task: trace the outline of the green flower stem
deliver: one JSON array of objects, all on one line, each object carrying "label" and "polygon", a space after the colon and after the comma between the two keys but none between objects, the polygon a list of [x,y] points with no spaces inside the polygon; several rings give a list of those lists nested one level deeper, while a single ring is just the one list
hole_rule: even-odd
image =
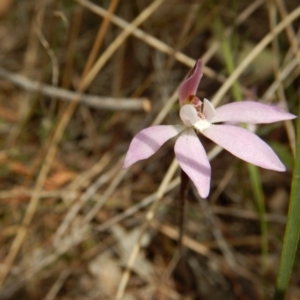
[{"label": "green flower stem", "polygon": [[300,117],[299,119],[300,111],[300,102],[299,105],[299,110],[297,122],[296,153],[296,158],[293,175],[290,200],[287,223],[284,239],[282,252],[281,255],[279,271],[277,277],[274,299],[277,300],[283,299],[289,284],[290,279],[295,258],[299,240],[300,230]]}]

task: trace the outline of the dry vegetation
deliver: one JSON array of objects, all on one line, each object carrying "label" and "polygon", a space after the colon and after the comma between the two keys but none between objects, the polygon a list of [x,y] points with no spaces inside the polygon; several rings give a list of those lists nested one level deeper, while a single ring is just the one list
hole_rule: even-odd
[{"label": "dry vegetation", "polygon": [[[0,300],[43,299],[127,299],[269,299],[273,292],[285,226],[293,164],[294,124],[289,122],[257,127],[258,134],[272,146],[289,169],[285,174],[259,169],[266,209],[268,254],[262,255],[262,234],[253,189],[246,164],[224,151],[215,152],[215,145],[205,139],[201,139],[211,158],[212,174],[211,194],[207,200],[201,201],[191,186],[186,203],[184,249],[182,258],[178,253],[178,209],[179,173],[174,162],[173,141],[168,142],[155,156],[136,164],[126,171],[122,170],[123,159],[132,137],[141,129],[154,124],[172,124],[181,122],[178,116],[177,88],[197,58],[202,57],[207,67],[197,95],[211,99],[215,104],[234,101],[233,78],[229,74],[225,47],[233,59],[235,71],[244,96],[267,103],[278,103],[295,114],[299,97],[299,14],[279,30],[276,24],[288,21],[299,5],[299,0],[254,1],[112,0],[54,0],[42,1],[0,0],[0,227]],[[287,299],[300,299],[300,270],[297,261]],[[269,34],[272,28],[278,29],[273,35]],[[114,13],[112,18],[106,10]]]}]

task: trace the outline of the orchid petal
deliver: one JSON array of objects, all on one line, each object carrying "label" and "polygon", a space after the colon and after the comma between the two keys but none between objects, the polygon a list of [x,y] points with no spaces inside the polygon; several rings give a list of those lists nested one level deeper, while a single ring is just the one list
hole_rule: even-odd
[{"label": "orchid petal", "polygon": [[277,171],[285,171],[286,169],[270,146],[266,144],[263,140],[253,133],[243,128],[235,126],[229,125],[213,125],[206,129],[202,132],[204,135],[230,152],[234,155],[244,160],[260,167]]},{"label": "orchid petal", "polygon": [[208,99],[204,98],[203,105],[203,112],[206,117],[207,120],[210,121],[211,121],[212,118],[216,116],[216,110],[213,105]]},{"label": "orchid petal", "polygon": [[200,196],[205,199],[208,196],[210,188],[211,168],[205,151],[197,136],[192,128],[187,129],[180,135],[175,144],[175,154],[178,161],[182,169],[189,177],[196,187]]},{"label": "orchid petal", "polygon": [[161,126],[154,126],[144,129],[137,134],[132,140],[128,150],[126,156],[123,166],[124,169],[127,168],[137,161],[145,159],[149,157],[155,153],[165,142],[178,134],[186,128],[183,126],[159,125]]},{"label": "orchid petal", "polygon": [[185,100],[191,95],[196,95],[197,89],[201,79],[203,75],[202,68],[202,62],[200,58],[196,63],[192,70],[190,72],[188,76],[179,87],[179,99],[180,105],[181,105],[185,104]]},{"label": "orchid petal", "polygon": [[198,120],[197,112],[194,106],[190,104],[185,104],[187,105],[183,105],[180,110],[180,117],[182,121],[185,125],[190,127],[194,125]]},{"label": "orchid petal", "polygon": [[216,108],[217,115],[210,120],[214,123],[219,122],[242,122],[256,124],[261,123],[269,123],[286,120],[293,119],[297,117],[283,110],[277,106],[263,104],[258,102],[250,101],[242,101],[240,102],[235,102],[224,105]]}]

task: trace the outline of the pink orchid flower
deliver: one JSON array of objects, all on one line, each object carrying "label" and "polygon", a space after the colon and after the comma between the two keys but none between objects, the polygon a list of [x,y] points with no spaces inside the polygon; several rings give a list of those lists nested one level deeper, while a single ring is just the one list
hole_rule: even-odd
[{"label": "pink orchid flower", "polygon": [[[236,123],[242,122],[251,124],[268,123],[297,118],[295,116],[282,110],[279,107],[267,105],[252,101],[244,101],[226,104],[215,109],[209,100],[200,101],[195,94],[203,74],[202,69],[202,62],[199,58],[187,79],[183,81],[179,89],[180,117],[184,125],[163,125],[150,127],[142,130],[134,137],[128,149],[123,168],[127,168],[137,161],[145,159],[152,155],[168,140],[177,135],[179,136],[175,144],[175,154],[181,168],[189,177],[196,187],[200,196],[205,199],[208,196],[210,188],[211,170],[210,164],[205,151],[197,135],[199,132],[221,146],[225,149],[241,159],[258,166],[268,169],[278,171],[286,171],[285,167],[271,148],[263,140],[253,133],[239,126],[229,125],[225,122]],[[225,124],[215,124],[224,122]]]}]

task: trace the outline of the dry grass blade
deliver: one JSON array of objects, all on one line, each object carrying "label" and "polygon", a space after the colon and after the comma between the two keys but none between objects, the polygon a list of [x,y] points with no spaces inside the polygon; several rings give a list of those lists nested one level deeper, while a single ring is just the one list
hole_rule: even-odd
[{"label": "dry grass blade", "polygon": [[[103,231],[108,229],[112,226],[133,215],[138,211],[145,207],[149,205],[154,201],[156,200],[156,192],[144,199],[137,204],[132,206],[127,209],[122,213],[113,217],[106,222],[102,224],[98,227],[97,228],[98,231]],[[176,177],[167,187],[166,189],[166,193],[170,191],[179,185],[180,181],[180,177]]]},{"label": "dry grass blade", "polygon": [[[264,4],[264,0],[257,0],[255,1],[245,8],[245,10],[238,15],[233,26],[226,29],[225,34],[225,35],[229,37],[232,33],[234,30],[234,26],[237,26],[243,24],[243,22],[249,18],[251,14],[255,12],[260,6]],[[220,46],[220,41],[216,40],[203,55],[202,58],[204,62],[208,61],[215,55],[218,50]]]},{"label": "dry grass blade", "polygon": [[[298,46],[296,35],[294,30],[291,24],[288,24],[287,28],[286,26],[287,36],[291,45],[291,48],[295,57],[297,59],[298,65],[299,70],[300,68],[300,57],[299,44]],[[276,0],[277,6],[278,4],[279,11],[283,20],[287,19],[288,17],[287,8],[286,10],[285,3],[281,0]]]},{"label": "dry grass blade", "polygon": [[276,92],[281,84],[290,76],[293,75],[293,76],[292,80],[299,75],[299,71],[295,71],[296,66],[297,68],[297,60],[294,58],[284,67],[279,70],[278,71],[278,75],[276,79],[268,88],[262,97],[265,101],[266,102],[270,102]]},{"label": "dry grass blade", "polygon": [[[287,110],[289,109],[284,91],[284,88],[282,84],[279,79],[279,67],[280,63],[279,59],[280,55],[279,45],[278,41],[277,36],[274,36],[272,43],[275,58],[273,64],[274,62],[274,70],[276,79],[279,83],[278,88],[278,95],[279,101],[283,107]],[[292,152],[294,156],[294,158],[296,153],[295,144],[295,131],[292,123],[289,119],[288,121],[285,121],[285,125],[289,139]],[[276,24],[276,16],[277,12],[274,5],[270,2],[269,14],[271,31],[273,31]],[[297,45],[293,42],[291,47],[293,52],[295,52],[295,45],[297,49]],[[288,33],[292,34],[293,36],[293,30],[292,32],[290,26],[288,26],[287,29]]]},{"label": "dry grass blade", "polygon": [[249,54],[241,63],[224,83],[214,96],[212,102],[216,107],[222,99],[226,93],[231,87],[236,80],[249,65],[258,54],[273,40],[274,36],[279,34],[281,32],[300,16],[300,7],[298,7],[276,26],[273,31],[265,36],[253,49]]},{"label": "dry grass blade", "polygon": [[83,90],[88,86],[89,86],[99,72],[110,58],[115,52],[124,42],[132,33],[136,27],[143,23],[146,19],[150,17],[165,0],[155,0],[152,4],[145,9],[143,11],[131,24],[126,27],[122,33],[118,35],[118,36],[98,59],[90,70],[85,77],[80,87],[81,90]]},{"label": "dry grass blade", "polygon": [[[129,28],[132,30],[131,34],[158,50],[171,56],[174,56],[175,59],[189,67],[193,67],[195,63],[195,59],[190,58],[190,57],[183,53],[175,50],[171,47],[165,43],[142,30],[138,28],[131,26],[133,25],[118,17],[114,15],[112,15],[111,19],[114,23],[122,28]],[[106,17],[109,13],[104,9],[96,5],[89,1],[85,0],[76,0],[76,1],[89,9],[97,14],[102,15],[100,16]],[[208,76],[212,78],[216,79],[222,82],[227,78],[217,73],[209,67],[204,66],[204,73]]]},{"label": "dry grass blade", "polygon": [[50,290],[44,298],[43,300],[53,300],[56,298],[59,291],[63,285],[67,278],[70,274],[70,271],[68,270],[63,270],[60,274],[55,283],[51,288]]},{"label": "dry grass blade", "polygon": [[178,167],[178,163],[176,159],[174,159],[162,181],[160,186],[157,191],[156,198],[151,207],[148,211],[145,218],[146,219],[141,228],[140,232],[139,237],[131,252],[127,263],[126,268],[122,276],[116,297],[116,300],[120,300],[123,296],[129,279],[132,267],[140,249],[142,237],[148,227],[153,219],[156,211],[158,207],[159,202],[163,196],[167,188],[168,183],[170,182],[174,174]]},{"label": "dry grass blade", "polygon": [[83,72],[83,77],[85,77],[92,67],[95,62],[97,55],[102,44],[110,22],[113,13],[117,7],[119,0],[112,0],[110,4],[107,15],[106,15],[102,25],[100,26],[97,37],[96,38],[91,53],[85,66],[85,68]]},{"label": "dry grass blade", "polygon": [[38,37],[42,45],[51,59],[52,73],[52,84],[55,88],[58,84],[59,76],[59,66],[57,58],[54,52],[46,38],[41,29],[42,25],[41,19],[42,20],[43,20],[45,11],[44,10],[44,6],[50,2],[49,0],[45,1],[41,1],[41,8],[38,8],[38,10],[36,18],[35,29]]},{"label": "dry grass blade", "polygon": [[[67,229],[80,210],[89,199],[94,195],[101,185],[110,180],[114,176],[116,172],[116,168],[109,171],[109,174],[103,174],[92,184],[89,187],[80,197],[78,201],[72,205],[69,210],[64,219],[58,228],[53,239],[53,243],[58,250],[59,248],[62,237],[65,233]],[[108,155],[106,155],[101,158],[99,163],[98,163],[93,167],[97,166],[97,173],[100,173],[108,164],[111,160],[111,157]],[[84,182],[89,178],[85,177],[80,179],[80,181]],[[82,185],[78,185],[78,181],[77,179],[76,189],[78,190]],[[94,173],[93,171],[88,173]],[[71,188],[70,190],[75,190]]]}]

